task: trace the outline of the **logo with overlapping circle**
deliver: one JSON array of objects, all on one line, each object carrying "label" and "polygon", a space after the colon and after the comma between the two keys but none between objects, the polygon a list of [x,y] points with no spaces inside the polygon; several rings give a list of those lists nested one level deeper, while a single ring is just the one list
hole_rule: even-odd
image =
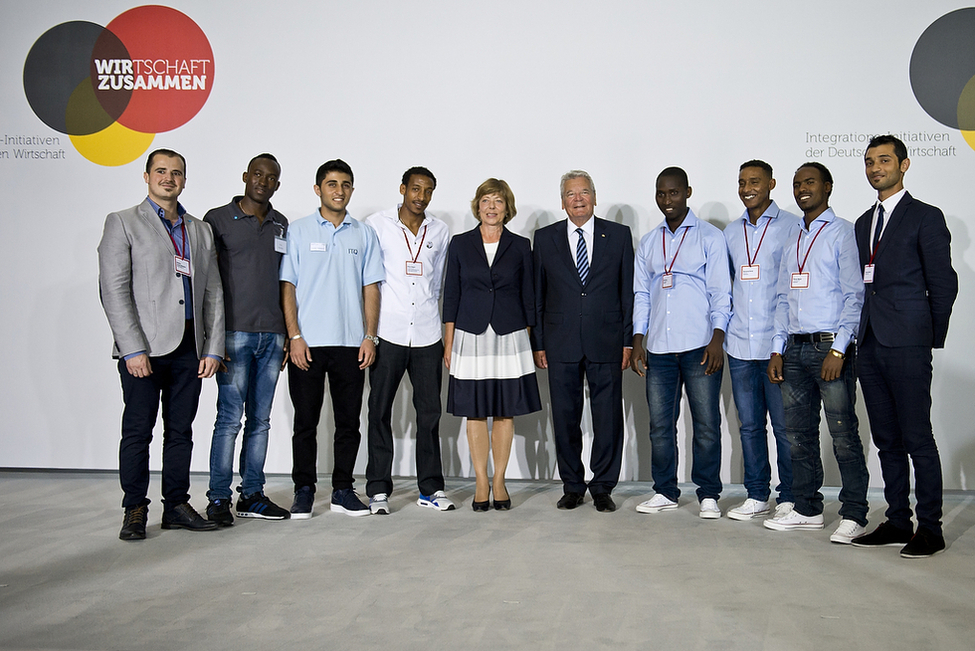
[{"label": "logo with overlapping circle", "polygon": [[44,33],[32,46],[24,66],[24,88],[27,99],[36,116],[51,128],[68,136],[79,153],[92,162],[106,166],[129,164],[147,151],[156,134],[173,130],[187,123],[200,111],[208,99],[214,79],[213,53],[207,37],[196,23],[183,13],[168,7],[152,5],[133,8],[121,14],[104,27],[87,21],[73,21],[59,24]]},{"label": "logo with overlapping circle", "polygon": [[975,39],[975,8],[963,8],[948,13],[931,24],[922,34],[915,45],[910,62],[910,79],[913,92],[919,104],[930,117],[948,127],[959,130],[970,146],[975,149]]}]

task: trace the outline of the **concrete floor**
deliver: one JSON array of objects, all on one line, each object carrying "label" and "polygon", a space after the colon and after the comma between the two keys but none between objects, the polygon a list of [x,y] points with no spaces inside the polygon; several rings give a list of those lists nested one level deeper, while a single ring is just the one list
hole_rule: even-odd
[{"label": "concrete floor", "polygon": [[[118,541],[120,492],[115,474],[0,472],[0,649],[124,650],[431,649],[682,649],[971,649],[975,644],[975,496],[969,493],[948,494],[945,505],[946,553],[927,560],[902,560],[895,549],[865,550],[828,543],[837,519],[836,491],[827,491],[827,528],[821,532],[770,532],[761,523],[699,520],[692,489],[685,486],[680,510],[654,515],[637,514],[633,507],[652,493],[648,483],[625,483],[615,492],[619,512],[598,514],[590,504],[569,513],[554,509],[561,492],[558,483],[509,481],[513,510],[475,514],[470,508],[473,482],[448,479],[448,492],[460,508],[447,514],[417,507],[413,480],[398,479],[392,515],[355,518],[328,512],[324,477],[314,518],[303,521],[270,522],[238,519],[235,527],[211,533],[161,530],[158,476],[153,476],[148,539],[135,544]],[[281,505],[290,506],[291,481],[281,476],[268,478],[267,494]],[[725,511],[745,497],[741,486],[730,486],[719,504]],[[194,505],[203,511],[206,476],[193,475]],[[883,495],[871,490],[872,526],[882,521]]]}]

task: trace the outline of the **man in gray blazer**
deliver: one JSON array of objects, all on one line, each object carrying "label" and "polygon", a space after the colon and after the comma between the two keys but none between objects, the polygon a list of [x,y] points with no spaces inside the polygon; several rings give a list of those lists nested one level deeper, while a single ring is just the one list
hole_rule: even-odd
[{"label": "man in gray blazer", "polygon": [[146,537],[149,473],[149,447],[161,397],[163,409],[162,529],[181,528],[197,531],[217,529],[216,523],[203,519],[189,504],[189,473],[192,445],[192,423],[196,415],[203,379],[214,376],[224,352],[224,304],[211,227],[188,214],[177,200],[185,185],[185,159],[175,151],[160,149],[149,154],[144,176],[149,196],[139,205],[107,216],[99,248],[99,295],[115,339],[113,357],[117,358],[124,403],[119,461],[124,513],[121,540],[141,540]]}]

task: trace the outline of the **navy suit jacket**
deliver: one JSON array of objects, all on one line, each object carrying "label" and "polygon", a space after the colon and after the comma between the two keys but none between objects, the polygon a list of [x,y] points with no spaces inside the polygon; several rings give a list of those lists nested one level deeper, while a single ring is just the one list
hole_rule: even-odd
[{"label": "navy suit jacket", "polygon": [[[919,346],[943,348],[947,334],[950,314],[958,289],[957,276],[950,263],[950,236],[942,210],[914,199],[906,192],[892,213],[884,230],[874,257],[875,271],[873,283],[866,284],[859,330],[860,339],[864,337],[868,325],[879,343],[888,347]],[[872,239],[871,225],[873,206],[856,220],[855,230],[861,266],[869,264]]]},{"label": "navy suit jacket", "polygon": [[532,333],[532,350],[544,350],[549,361],[573,363],[585,358],[596,363],[621,363],[623,348],[632,346],[633,277],[634,256],[631,232],[628,226],[594,217],[592,261],[586,283],[581,283],[575,263],[574,253],[570,253],[567,235],[567,219],[535,231],[534,238],[536,326]]},{"label": "navy suit jacket", "polygon": [[448,248],[444,285],[443,323],[453,322],[456,328],[474,334],[484,333],[489,323],[497,334],[504,335],[535,325],[534,300],[531,247],[528,239],[510,232],[507,228],[503,230],[492,265],[488,265],[479,225],[472,230],[453,237]]}]

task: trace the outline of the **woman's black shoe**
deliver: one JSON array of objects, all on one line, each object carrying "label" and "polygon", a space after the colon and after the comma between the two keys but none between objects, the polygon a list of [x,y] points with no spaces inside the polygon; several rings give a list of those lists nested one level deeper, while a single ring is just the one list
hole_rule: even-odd
[{"label": "woman's black shoe", "polygon": [[482,502],[472,501],[472,507],[473,511],[478,512],[485,512],[490,510],[490,500],[486,500]]},{"label": "woman's black shoe", "polygon": [[511,502],[510,498],[503,500],[494,500],[493,506],[495,510],[510,510],[511,506]]}]

